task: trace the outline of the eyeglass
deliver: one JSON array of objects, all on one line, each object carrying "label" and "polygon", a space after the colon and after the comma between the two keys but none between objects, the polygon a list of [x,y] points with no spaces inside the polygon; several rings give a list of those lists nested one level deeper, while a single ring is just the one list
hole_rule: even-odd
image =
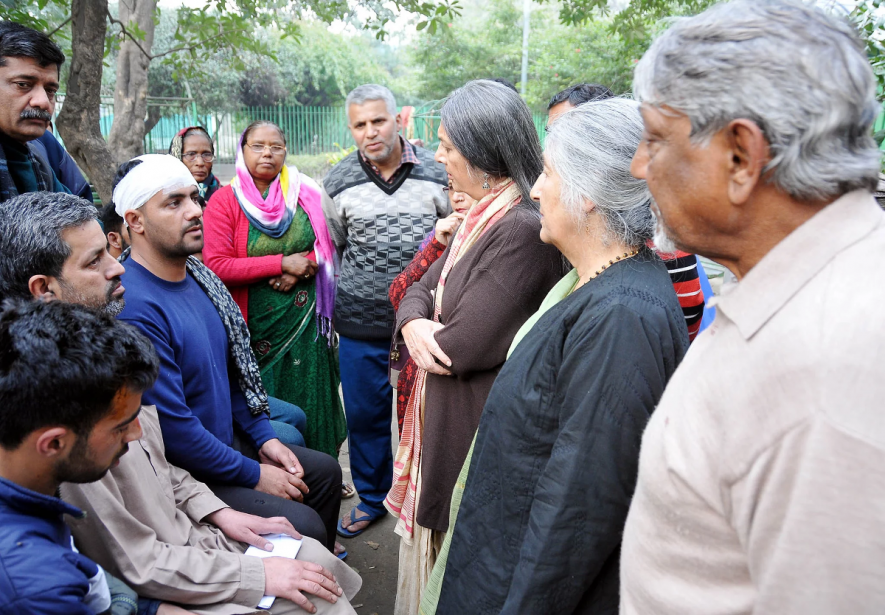
[{"label": "eyeglass", "polygon": [[283,146],[275,145],[270,146],[262,144],[247,144],[247,147],[252,151],[257,154],[263,154],[266,149],[270,149],[272,155],[277,156],[283,154],[287,151],[287,148]]},{"label": "eyeglass", "polygon": [[206,152],[201,154],[196,152],[187,152],[182,155],[182,159],[190,162],[195,160],[198,156],[202,158],[205,162],[209,163],[214,161],[215,157],[213,153]]}]

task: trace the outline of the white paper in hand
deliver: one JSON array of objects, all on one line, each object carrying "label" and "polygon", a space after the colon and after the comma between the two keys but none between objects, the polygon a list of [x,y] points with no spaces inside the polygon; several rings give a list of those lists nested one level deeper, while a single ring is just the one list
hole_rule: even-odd
[{"label": "white paper in hand", "polygon": [[[262,536],[274,545],[273,551],[266,551],[250,545],[244,554],[261,558],[274,557],[285,557],[291,559],[295,559],[300,549],[302,543],[302,539],[298,539],[282,534],[273,534]],[[264,596],[256,607],[259,609],[270,609],[276,597],[271,596]]]}]

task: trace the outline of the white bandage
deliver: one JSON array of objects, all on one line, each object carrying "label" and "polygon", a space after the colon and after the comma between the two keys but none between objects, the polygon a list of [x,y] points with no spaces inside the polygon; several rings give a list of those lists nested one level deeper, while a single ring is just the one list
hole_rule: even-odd
[{"label": "white bandage", "polygon": [[113,191],[113,200],[117,214],[125,219],[125,212],[140,208],[157,193],[169,194],[174,191],[190,186],[196,186],[196,181],[187,168],[181,161],[171,155],[159,154],[148,154],[137,157],[141,162],[129,171]]}]

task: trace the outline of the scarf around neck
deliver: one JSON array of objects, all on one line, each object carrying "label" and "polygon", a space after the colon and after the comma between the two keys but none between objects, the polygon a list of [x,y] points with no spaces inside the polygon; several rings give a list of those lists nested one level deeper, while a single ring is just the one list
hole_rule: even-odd
[{"label": "scarf around neck", "polygon": [[[419,368],[406,408],[401,439],[394,460],[394,473],[392,486],[383,504],[398,520],[394,530],[407,545],[412,545],[415,520],[421,492],[420,469],[423,435],[423,424],[427,371]],[[495,187],[488,195],[472,206],[466,218],[451,241],[451,246],[436,288],[432,321],[439,322],[446,279],[452,269],[486,232],[521,200],[521,193],[510,178]]]}]

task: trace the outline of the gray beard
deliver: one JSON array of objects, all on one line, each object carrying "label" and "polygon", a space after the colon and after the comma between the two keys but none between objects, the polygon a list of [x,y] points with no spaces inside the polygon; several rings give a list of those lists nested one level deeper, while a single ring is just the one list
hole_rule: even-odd
[{"label": "gray beard", "polygon": [[59,279],[60,285],[64,291],[66,302],[85,306],[98,312],[114,317],[118,316],[123,310],[125,306],[125,298],[109,299],[105,303],[98,304],[68,284],[64,280]]},{"label": "gray beard", "polygon": [[107,303],[106,305],[99,309],[99,311],[112,317],[118,316],[123,310],[125,306],[125,299],[121,298],[119,299],[115,299]]},{"label": "gray beard", "polygon": [[668,236],[663,223],[659,217],[652,211],[655,217],[655,229],[653,237],[653,242],[657,251],[663,253],[672,253],[676,252],[678,248],[670,237]]}]

